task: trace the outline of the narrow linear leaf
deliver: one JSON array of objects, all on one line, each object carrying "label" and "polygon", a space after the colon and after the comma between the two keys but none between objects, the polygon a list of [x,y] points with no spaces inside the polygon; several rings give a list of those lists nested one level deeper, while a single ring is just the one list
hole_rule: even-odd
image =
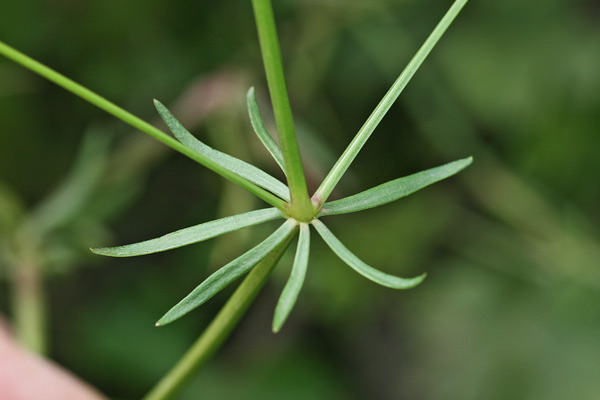
[{"label": "narrow linear leaf", "polygon": [[398,289],[408,289],[417,286],[426,278],[426,273],[416,277],[407,279],[387,274],[371,267],[362,261],[343,245],[323,223],[316,219],[311,222],[320,235],[336,255],[342,259],[346,264],[365,277],[383,286]]},{"label": "narrow linear leaf", "polygon": [[204,223],[176,231],[157,238],[133,244],[115,247],[95,248],[90,250],[96,254],[115,257],[128,257],[155,253],[199,242],[219,236],[226,233],[272,220],[283,217],[283,215],[277,208],[268,208],[253,211]]},{"label": "narrow linear leaf", "polygon": [[472,156],[464,159],[459,160],[437,167],[423,171],[404,177],[393,180],[357,194],[338,200],[326,203],[320,211],[319,216],[350,213],[372,208],[392,202],[409,195],[434,183],[449,177],[457,173],[471,164],[473,160]]},{"label": "narrow linear leaf", "polygon": [[266,239],[256,246],[242,255],[221,268],[211,275],[182,300],[167,312],[156,324],[156,326],[162,326],[172,322],[186,314],[204,303],[234,280],[243,275],[263,259],[290,235],[298,224],[293,219],[289,219]]},{"label": "narrow linear leaf", "polygon": [[239,159],[214,149],[200,141],[187,130],[170,112],[163,104],[156,100],[153,101],[160,116],[176,138],[183,144],[217,164],[235,174],[258,186],[270,191],[284,200],[289,201],[290,199],[289,189],[285,184],[256,167]]},{"label": "narrow linear leaf", "polygon": [[300,227],[299,239],[295,257],[291,274],[286,284],[278,301],[275,311],[272,328],[274,333],[279,332],[289,315],[295,304],[304,281],[307,269],[310,245],[310,233],[308,224],[302,223]]},{"label": "narrow linear leaf", "polygon": [[313,198],[323,204],[327,199],[335,187],[373,132],[412,78],[423,62],[430,53],[438,41],[466,3],[468,0],[456,0],[406,67],[385,95],[335,164],[323,181],[317,190]]},{"label": "narrow linear leaf", "polygon": [[252,86],[247,93],[247,105],[251,124],[259,139],[280,167],[285,174],[284,161],[281,150],[278,145],[267,130],[264,124],[256,98],[254,89]]}]

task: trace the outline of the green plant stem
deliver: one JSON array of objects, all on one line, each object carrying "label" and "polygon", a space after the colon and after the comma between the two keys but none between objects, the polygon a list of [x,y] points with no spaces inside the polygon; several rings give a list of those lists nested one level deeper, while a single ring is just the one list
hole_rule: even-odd
[{"label": "green plant stem", "polygon": [[12,272],[12,298],[13,322],[16,336],[21,345],[33,352],[39,354],[45,354],[47,349],[46,326],[46,315],[45,300],[42,274],[38,264],[31,258],[23,258],[17,262],[17,264]]},{"label": "green plant stem", "polygon": [[241,186],[266,202],[282,210],[286,210],[286,203],[271,193],[253,184],[233,173],[223,168],[211,160],[194,151],[152,125],[130,113],[99,95],[59,73],[51,69],[0,41],[0,54],[16,62],[78,96],[132,126],[151,136],[175,150],[196,161],[227,179]]},{"label": "green plant stem", "polygon": [[301,157],[296,135],[293,117],[287,91],[273,10],[270,0],[254,0],[252,1],[266,76],[270,94],[281,147],[292,201],[291,215],[302,221],[309,221],[315,214],[307,189]]},{"label": "green plant stem", "polygon": [[254,268],[236,290],[211,323],[183,357],[158,383],[147,395],[143,400],[164,400],[173,398],[198,369],[205,364],[224,342],[257,295],[280,258],[297,232],[297,227],[288,237]]},{"label": "green plant stem", "polygon": [[388,91],[372,113],[321,184],[313,196],[313,200],[317,204],[319,209],[324,204],[335,187],[370,136],[429,54],[435,45],[468,0],[456,0],[416,54],[411,60],[407,66]]}]

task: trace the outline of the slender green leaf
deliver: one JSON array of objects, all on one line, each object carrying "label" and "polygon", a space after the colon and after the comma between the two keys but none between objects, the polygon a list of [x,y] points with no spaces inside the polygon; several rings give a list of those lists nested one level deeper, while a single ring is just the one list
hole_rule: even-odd
[{"label": "slender green leaf", "polygon": [[284,159],[281,150],[278,145],[267,130],[264,124],[256,98],[254,89],[252,86],[247,93],[247,103],[250,120],[253,128],[259,139],[272,156],[285,174]]},{"label": "slender green leaf", "polygon": [[162,119],[177,139],[183,144],[230,171],[258,186],[268,190],[287,201],[290,201],[289,189],[285,184],[256,167],[241,160],[216,150],[205,144],[192,135],[170,112],[164,105],[157,100],[154,100],[155,106]]},{"label": "slender green leaf", "polygon": [[320,211],[319,216],[342,214],[359,211],[375,207],[392,202],[415,192],[438,181],[442,180],[455,174],[468,166],[472,163],[472,157],[469,157],[404,177],[393,180],[357,194],[338,200],[326,203]]},{"label": "slender green leaf", "polygon": [[294,231],[297,224],[293,219],[289,219],[266,239],[262,242],[250,250],[218,270],[211,275],[182,300],[165,314],[156,324],[158,326],[166,325],[181,317],[202,304],[233,281],[245,273],[262,260],[281,243],[287,239]]},{"label": "slender green leaf", "polygon": [[273,332],[277,333],[282,327],[289,315],[295,304],[304,281],[306,273],[309,255],[310,245],[310,233],[308,224],[302,223],[300,227],[299,239],[295,257],[291,274],[286,284],[278,301],[275,312],[272,326]]},{"label": "slender green leaf", "polygon": [[409,82],[433,48],[465,4],[468,0],[456,0],[448,11],[413,58],[380,102],[335,164],[318,189],[313,197],[320,204],[324,204],[331,193],[350,165],[390,108]]},{"label": "slender green leaf", "polygon": [[341,243],[323,223],[316,219],[311,222],[323,239],[333,251],[339,257],[348,265],[360,274],[369,279],[383,286],[398,289],[408,289],[416,286],[424,280],[426,273],[410,279],[398,277],[384,273],[366,264],[357,257]]},{"label": "slender green leaf", "polygon": [[226,233],[272,220],[283,217],[282,213],[277,208],[268,208],[253,211],[229,217],[222,218],[179,230],[165,235],[161,237],[133,244],[114,247],[100,248],[90,249],[96,254],[115,257],[128,257],[155,253],[199,242],[219,236]]}]

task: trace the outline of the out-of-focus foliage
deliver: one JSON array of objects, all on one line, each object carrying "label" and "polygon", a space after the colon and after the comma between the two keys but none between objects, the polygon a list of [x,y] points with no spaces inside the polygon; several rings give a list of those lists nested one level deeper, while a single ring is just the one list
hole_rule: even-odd
[{"label": "out-of-focus foliage", "polygon": [[[337,197],[458,158],[473,155],[476,162],[464,173],[394,204],[328,222],[347,246],[368,263],[405,276],[428,272],[427,282],[407,293],[381,289],[348,269],[316,239],[306,285],[291,319],[277,336],[270,334],[272,312],[292,261],[289,253],[226,348],[183,396],[195,400],[199,392],[216,399],[320,398],[521,399],[594,399],[600,397],[597,369],[600,358],[600,182],[600,89],[600,12],[596,1],[543,0],[498,2],[471,0],[384,120],[353,166],[353,175],[342,180]],[[255,143],[244,107],[246,89],[252,84],[266,94],[249,2],[224,1],[164,2],[90,2],[25,0],[0,3],[0,39],[55,68],[148,120],[154,120],[153,96],[170,105],[201,78],[212,77],[201,95],[188,95],[188,116],[207,116],[207,107],[227,96],[229,107],[205,118],[195,133],[214,147],[255,163],[277,175],[277,168]],[[6,60],[0,60],[0,236],[11,230],[20,213],[28,213],[66,177],[89,126],[100,126],[113,137],[105,178],[137,185],[130,197],[99,218],[115,237],[93,246],[139,241],[223,215],[254,209],[252,201],[189,160],[159,150],[153,144],[97,110]],[[155,318],[215,267],[240,255],[248,238],[246,230],[211,244],[202,244],[154,256],[122,260],[78,258],[80,268],[48,280],[53,357],[113,397],[139,397],[173,364],[224,301],[226,293],[209,301],[203,309],[164,329],[152,328]],[[301,144],[319,156],[305,159],[312,190],[449,5],[448,1],[281,1],[276,8],[293,107],[297,115]],[[7,283],[0,284],[0,304],[8,311]],[[75,223],[100,214],[98,208],[90,207]],[[252,138],[245,147],[231,147],[238,137]],[[266,236],[271,227],[256,227],[257,239]],[[99,190],[95,203],[116,193]],[[119,193],[119,185],[104,185]]]}]

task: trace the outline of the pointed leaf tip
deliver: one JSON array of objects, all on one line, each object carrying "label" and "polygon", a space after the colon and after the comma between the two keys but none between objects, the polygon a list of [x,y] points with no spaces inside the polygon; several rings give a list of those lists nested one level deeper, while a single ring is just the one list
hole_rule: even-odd
[{"label": "pointed leaf tip", "polygon": [[281,329],[291,312],[297,300],[300,291],[303,285],[305,279],[308,262],[310,246],[310,232],[308,224],[302,222],[300,229],[299,239],[291,273],[279,299],[275,311],[272,326],[273,333],[277,333]]},{"label": "pointed leaf tip", "polygon": [[152,239],[137,243],[127,245],[112,247],[107,247],[91,249],[95,254],[114,257],[129,257],[150,254],[164,251],[204,241],[236,230],[259,224],[282,217],[281,211],[273,207],[249,212],[215,220],[179,230],[162,236],[158,238]]},{"label": "pointed leaf tip", "polygon": [[266,128],[263,120],[260,111],[256,97],[254,87],[251,87],[247,93],[247,106],[251,124],[258,138],[268,151],[284,173],[285,175],[284,161],[281,149],[269,133]]},{"label": "pointed leaf tip", "polygon": [[468,157],[410,175],[390,181],[354,195],[338,200],[326,203],[321,210],[319,214],[321,216],[350,213],[380,206],[392,202],[416,192],[434,183],[442,180],[454,175],[470,165],[473,161],[473,157]]},{"label": "pointed leaf tip", "polygon": [[90,248],[90,251],[95,254],[98,255],[109,255],[109,252],[107,251],[109,248],[104,247],[102,248]]}]

